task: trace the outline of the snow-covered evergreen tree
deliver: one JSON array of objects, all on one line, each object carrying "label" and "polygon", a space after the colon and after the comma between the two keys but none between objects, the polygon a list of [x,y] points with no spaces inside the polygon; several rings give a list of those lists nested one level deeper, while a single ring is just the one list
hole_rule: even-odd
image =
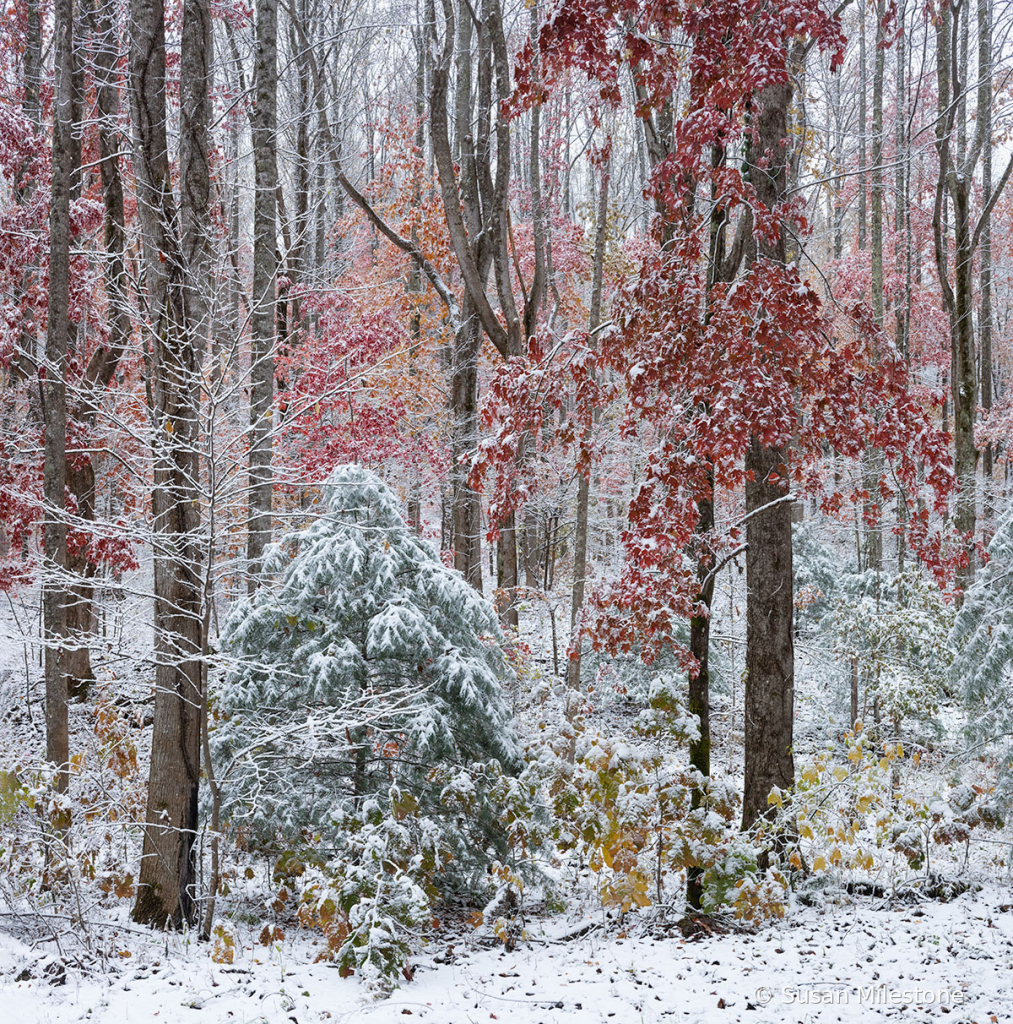
[{"label": "snow-covered evergreen tree", "polygon": [[[501,684],[508,673],[494,609],[405,524],[394,493],[374,474],[356,464],[336,468],[323,489],[321,511],[306,525],[267,551],[263,586],[231,612],[222,635],[228,668],[214,701],[213,760],[223,784],[223,815],[255,845],[268,850],[298,849],[301,841],[325,850],[350,934],[341,958],[356,967],[371,954],[349,955],[368,946],[377,927],[387,938],[397,925],[369,907],[397,892],[394,917],[407,927],[423,914],[429,896],[455,888],[504,852],[497,791],[520,758]],[[379,969],[388,973],[398,960],[386,939]]]},{"label": "snow-covered evergreen tree", "polygon": [[1002,518],[988,547],[988,560],[966,592],[951,634],[951,642],[958,652],[951,668],[953,679],[964,695],[968,708],[968,732],[971,743],[998,745],[998,767],[999,791],[1006,803],[1013,801],[1013,647],[1013,513]]}]

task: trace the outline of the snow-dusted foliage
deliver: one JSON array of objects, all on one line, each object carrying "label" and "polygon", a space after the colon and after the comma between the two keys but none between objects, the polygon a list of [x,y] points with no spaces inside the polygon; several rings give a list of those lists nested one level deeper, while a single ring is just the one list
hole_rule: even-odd
[{"label": "snow-dusted foliage", "polygon": [[1000,791],[1008,802],[1013,798],[1013,742],[1013,607],[1013,515],[1007,515],[1001,520],[989,545],[987,564],[980,569],[973,584],[967,590],[951,634],[951,643],[957,651],[951,670],[954,683],[962,692],[968,705],[967,728],[971,743],[997,743],[1001,747],[997,761]]},{"label": "snow-dusted foliage", "polygon": [[[494,609],[404,523],[395,496],[374,474],[354,464],[337,468],[324,486],[320,512],[305,526],[269,549],[263,586],[230,614],[222,635],[228,668],[213,701],[212,757],[222,784],[222,815],[251,845],[274,851],[303,847],[326,866],[341,923],[338,953],[344,962],[389,973],[398,961],[396,927],[415,928],[429,899],[472,876],[503,850],[494,790],[519,757],[501,687],[507,670]],[[385,896],[396,893],[395,905],[384,910]]]}]

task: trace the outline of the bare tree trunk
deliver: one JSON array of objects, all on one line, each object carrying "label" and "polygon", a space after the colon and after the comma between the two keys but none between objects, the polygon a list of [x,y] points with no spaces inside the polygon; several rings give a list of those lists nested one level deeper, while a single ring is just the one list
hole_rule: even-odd
[{"label": "bare tree trunk", "polygon": [[[574,574],[571,601],[571,638],[575,634],[585,599],[587,564],[589,496],[590,479],[581,472],[578,482],[574,552]],[[607,169],[602,176],[596,223],[591,300],[589,314],[589,329],[592,342],[601,322],[602,310],[603,272],[607,226],[609,184],[610,175]],[[567,686],[572,691],[578,691],[580,686],[581,656],[580,643],[575,643],[571,640],[571,652],[567,667]]]},{"label": "bare tree trunk", "polygon": [[464,322],[454,341],[451,405],[453,414],[452,465],[455,567],[478,591],[482,592],[481,535],[481,498],[467,480],[468,463],[478,446],[478,357],[482,339],[481,328],[474,317],[470,315],[471,305],[466,297],[464,305]]},{"label": "bare tree trunk", "polygon": [[[766,798],[775,787],[785,791],[793,786],[793,589],[791,503],[785,499],[788,484],[787,467],[791,455],[786,444],[767,446],[753,437],[744,464],[748,475],[745,487],[746,529],[747,629],[745,715],[745,771],[743,802],[743,828],[748,828],[771,811]],[[765,87],[758,96],[757,139],[748,155],[751,179],[755,184],[758,200],[769,209],[777,208],[787,189],[787,122],[792,93],[790,82]],[[759,255],[783,263],[785,246],[783,231],[777,241],[759,244]]]},{"label": "bare tree trunk", "polygon": [[69,737],[64,649],[66,632],[65,579],[67,564],[66,475],[66,366],[70,332],[69,305],[70,249],[70,202],[73,128],[72,107],[73,0],[56,0],[54,5],[55,59],[56,75],[53,120],[49,277],[45,380],[42,384],[45,443],[44,480],[45,516],[43,526],[45,577],[43,583],[47,748],[47,760],[56,767],[55,789],[60,793],[68,790]]},{"label": "bare tree trunk", "polygon": [[871,226],[872,263],[871,276],[873,309],[877,323],[882,324],[884,312],[883,279],[883,220],[884,216],[883,145],[883,89],[885,74],[885,53],[883,33],[883,21],[886,11],[886,0],[878,0],[876,10],[876,46],[873,79],[873,112]]},{"label": "bare tree trunk", "polygon": [[[906,207],[906,122],[907,113],[905,83],[906,77],[906,37],[904,32],[906,13],[906,1],[898,13],[901,29],[896,44],[896,90],[895,131],[894,224],[894,252],[895,270],[898,282],[904,278],[904,260],[901,240],[904,231]],[[895,343],[898,351],[906,358],[908,349],[906,332],[905,301],[895,303]]]},{"label": "bare tree trunk", "polygon": [[856,658],[852,657],[850,661],[850,717],[851,727],[854,728],[859,716],[859,678],[858,663]]},{"label": "bare tree trunk", "polygon": [[[987,418],[993,405],[992,352],[992,278],[991,215],[988,208],[992,195],[992,86],[991,79],[992,21],[990,0],[979,0],[979,32],[982,36],[981,52],[989,62],[980,64],[979,73],[987,76],[985,87],[989,95],[984,106],[986,120],[982,175],[982,201],[985,207],[982,223],[980,247],[980,274],[979,285],[981,294],[979,328],[980,402]],[[993,444],[987,442],[982,453],[983,489],[982,541],[986,546],[990,541],[994,531],[996,516],[993,491]]]},{"label": "bare tree trunk", "polygon": [[[202,711],[202,601],[204,553],[200,541],[199,390],[200,304],[184,252],[195,252],[194,232],[209,219],[208,150],[208,80],[211,57],[210,16],[206,0],[184,0],[181,48],[181,213],[176,217],[166,139],[165,14],[162,0],[132,0],[130,84],[137,142],[138,207],[145,244],[148,297],[156,318],[151,326],[149,400],[153,432],[154,480],[155,641],[156,655],[155,702],[145,833],[133,920],[162,927],[196,920],[193,844],[196,835]],[[180,238],[180,223],[187,226],[185,237]]]},{"label": "bare tree trunk", "polygon": [[[966,536],[965,549],[968,564],[957,572],[957,581],[964,590],[973,579],[975,568],[976,494],[977,451],[974,438],[974,426],[977,404],[977,373],[974,345],[973,259],[991,211],[1013,172],[1013,158],[991,192],[977,224],[972,223],[970,212],[976,167],[984,146],[992,141],[986,137],[992,93],[990,75],[991,71],[990,14],[987,0],[979,0],[977,13],[979,33],[977,104],[972,137],[968,138],[962,115],[967,93],[966,51],[960,19],[970,17],[966,7],[944,8],[936,24],[938,115],[936,126],[936,147],[939,159],[933,226],[937,269],[951,330],[951,389],[953,404],[954,469],[959,485],[956,503],[955,526]],[[953,204],[954,266],[952,286],[948,276],[948,227],[946,219],[947,198]],[[956,47],[961,47],[961,61],[953,61]]]},{"label": "bare tree trunk", "polygon": [[[112,380],[130,338],[131,323],[128,305],[129,282],[125,262],[124,198],[119,163],[119,123],[120,103],[118,77],[119,35],[115,23],[115,8],[111,0],[99,0],[99,6],[89,12],[94,44],[94,81],[104,213],[104,279],[108,305],[109,339],[97,346],[87,365],[74,415],[78,423],[91,427],[96,423],[102,393]],[[67,653],[66,670],[71,695],[83,697],[94,678],[90,660],[90,642],[96,630],[93,580],[95,567],[90,540],[68,555],[68,569],[75,581],[69,588],[67,628],[74,641]],[[96,514],[96,476],[91,455],[78,458],[76,465],[68,467],[68,487],[75,499],[79,531],[89,533]]]},{"label": "bare tree trunk", "polygon": [[270,541],[272,530],[272,409],[274,393],[275,293],[277,262],[277,0],[257,0],[255,82],[256,101],[251,121],[255,174],[253,275],[251,329],[251,382],[247,568],[249,592],[253,592],[258,584],[264,548]]},{"label": "bare tree trunk", "polygon": [[26,22],[25,33],[23,110],[26,116],[37,124],[41,124],[40,91],[42,46],[41,35],[40,0],[27,0],[25,10]]},{"label": "bare tree trunk", "polygon": [[867,72],[866,39],[866,14],[864,4],[859,12],[860,25],[859,46],[859,115],[858,119],[859,137],[859,162],[858,229],[858,248],[863,251],[866,247],[867,225],[867,144],[866,140],[867,118],[867,101],[866,94]]}]

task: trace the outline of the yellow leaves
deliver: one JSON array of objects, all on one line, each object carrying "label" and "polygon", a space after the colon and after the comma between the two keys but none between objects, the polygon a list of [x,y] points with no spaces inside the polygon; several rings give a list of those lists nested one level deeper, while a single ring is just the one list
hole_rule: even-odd
[{"label": "yellow leaves", "polygon": [[234,959],[235,945],[234,935],[223,925],[218,925],[213,932],[215,940],[211,958],[214,962],[224,964],[232,964]]},{"label": "yellow leaves", "polygon": [[735,884],[738,891],[734,901],[734,915],[737,919],[756,923],[784,916],[786,908],[785,900],[787,884],[783,876],[775,871],[758,880],[741,879]]},{"label": "yellow leaves", "polygon": [[601,901],[603,906],[617,906],[622,913],[627,913],[635,906],[642,908],[651,906],[651,898],[647,895],[650,879],[636,871],[620,877],[614,882],[603,886]]},{"label": "yellow leaves", "polygon": [[775,805],[779,808],[783,808],[783,797],[779,787],[774,787],[769,794],[767,798],[767,802],[768,806]]},{"label": "yellow leaves", "polygon": [[849,761],[856,763],[862,760],[864,756],[862,746],[854,746],[849,751],[847,756]]},{"label": "yellow leaves", "polygon": [[815,768],[810,766],[803,770],[801,774],[801,781],[815,785],[819,783],[819,775]]},{"label": "yellow leaves", "polygon": [[23,802],[27,803],[27,791],[15,772],[0,771],[0,822],[5,822],[14,817]]},{"label": "yellow leaves", "polygon": [[822,871],[826,870],[827,864],[825,858],[822,856],[817,856],[813,862],[813,871]]},{"label": "yellow leaves", "polygon": [[835,779],[839,782],[843,782],[848,776],[848,770],[842,766],[838,766],[833,772]]},{"label": "yellow leaves", "polygon": [[801,837],[811,840],[814,838],[812,829],[808,824],[800,826],[799,833]]},{"label": "yellow leaves", "polygon": [[843,855],[839,848],[835,846],[830,853],[830,863],[834,866],[839,866],[843,860]]},{"label": "yellow leaves", "polygon": [[799,851],[793,850],[789,858],[789,864],[793,867],[799,870],[802,868],[802,863]]}]

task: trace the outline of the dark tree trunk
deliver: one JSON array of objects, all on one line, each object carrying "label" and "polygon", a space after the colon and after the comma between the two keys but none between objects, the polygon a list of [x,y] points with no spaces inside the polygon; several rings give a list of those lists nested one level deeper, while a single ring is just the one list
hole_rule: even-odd
[{"label": "dark tree trunk", "polygon": [[766,447],[754,438],[746,455],[746,470],[752,477],[746,484],[747,539],[746,572],[748,589],[745,712],[745,776],[743,802],[743,828],[748,828],[771,811],[766,800],[775,786],[785,792],[793,786],[793,614],[791,504],[785,499],[785,466],[788,455],[786,447]]},{"label": "dark tree trunk", "polygon": [[42,46],[41,35],[40,0],[27,0],[25,10],[26,15],[25,34],[23,110],[26,116],[37,124],[41,124],[40,89]]},{"label": "dark tree trunk", "polygon": [[[119,122],[120,103],[117,65],[120,38],[115,26],[115,8],[111,0],[102,0],[89,12],[94,43],[94,82],[98,122],[97,127],[104,210],[104,281],[108,304],[109,339],[95,349],[88,363],[75,413],[78,423],[91,428],[96,422],[102,393],[111,382],[130,337],[131,321],[127,305],[129,284],[125,263],[124,197],[119,164]],[[90,538],[68,556],[68,568],[74,581],[69,590],[67,627],[74,641],[68,652],[66,670],[71,696],[84,697],[94,676],[90,660],[90,644],[97,627],[94,599],[95,566]],[[88,536],[96,515],[96,472],[90,455],[68,470],[68,487],[76,500],[78,529]]]},{"label": "dark tree trunk", "polygon": [[45,374],[42,384],[45,445],[43,482],[45,505],[43,536],[45,575],[43,582],[43,620],[45,639],[45,662],[47,758],[57,769],[55,787],[60,793],[68,790],[69,739],[65,655],[67,625],[66,592],[67,550],[66,489],[67,471],[66,448],[66,364],[71,327],[69,317],[70,217],[69,211],[73,153],[73,96],[72,69],[74,12],[72,0],[55,0],[54,15],[56,81],[53,111],[53,126],[48,309]]},{"label": "dark tree trunk", "polygon": [[481,537],[481,497],[471,486],[467,478],[468,463],[477,449],[478,427],[478,356],[482,340],[481,328],[470,312],[470,303],[466,300],[464,306],[464,322],[454,341],[451,399],[453,419],[452,456],[453,512],[453,534],[455,566],[478,591],[482,591]]},{"label": "dark tree trunk", "polygon": [[[203,550],[200,540],[199,449],[201,306],[184,252],[194,252],[194,231],[209,218],[207,170],[208,92],[211,51],[210,16],[206,0],[184,0],[180,72],[182,109],[180,150],[181,214],[177,217],[171,183],[166,137],[165,16],[162,0],[132,0],[130,84],[137,140],[138,205],[145,245],[147,290],[151,309],[149,398],[153,433],[154,481],[153,495],[155,586],[155,704],[144,843],[133,919],[139,923],[176,926],[196,919],[193,845],[197,824],[202,704],[202,622]],[[180,236],[180,223],[187,226],[185,238]]]},{"label": "dark tree trunk", "polygon": [[[743,805],[743,828],[748,828],[772,810],[766,800],[774,787],[787,791],[793,784],[793,593],[791,503],[787,501],[789,449],[787,441],[769,446],[753,437],[744,462],[748,476],[745,488],[746,527],[747,627],[745,715],[745,771]],[[791,82],[765,87],[758,96],[757,139],[749,154],[749,170],[759,201],[772,210],[783,200],[787,185],[787,122],[792,93]],[[783,230],[776,241],[759,244],[759,256],[782,263],[786,256]]]},{"label": "dark tree trunk", "polygon": [[[699,559],[697,570],[699,588],[696,598],[696,612],[690,620],[690,650],[697,662],[697,670],[689,675],[687,712],[698,717],[699,737],[690,743],[689,755],[690,765],[705,778],[710,778],[711,734],[710,730],[709,673],[709,641],[710,615],[714,593],[716,569],[712,557]],[[702,906],[703,886],[703,869],[691,866],[687,871],[687,902],[691,908],[699,910]],[[699,518],[697,533],[706,537],[714,527],[714,513],[713,498],[700,500],[698,507]],[[692,809],[697,810],[703,805],[704,797],[699,786],[694,786],[691,799]]]}]

